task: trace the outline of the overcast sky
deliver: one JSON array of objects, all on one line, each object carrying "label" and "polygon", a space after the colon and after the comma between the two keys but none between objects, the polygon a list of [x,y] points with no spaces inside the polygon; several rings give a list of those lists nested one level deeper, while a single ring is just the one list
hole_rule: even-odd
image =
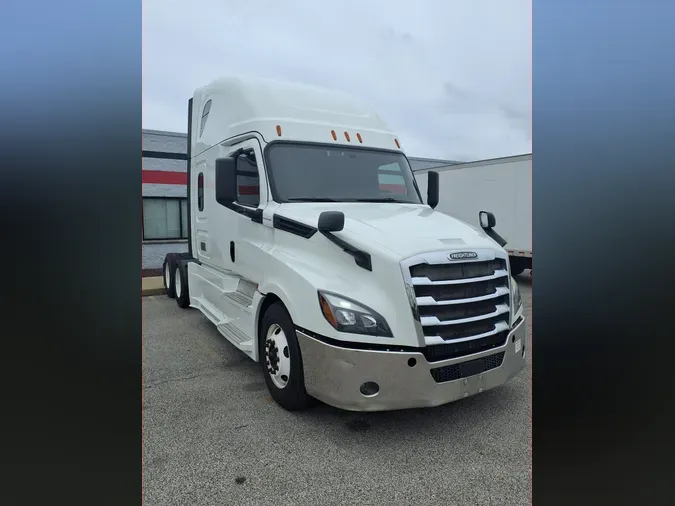
[{"label": "overcast sky", "polygon": [[186,104],[194,89],[230,72],[298,81],[350,92],[369,101],[393,130],[397,132],[409,156],[461,160],[473,160],[531,152],[531,0],[275,0],[143,0],[143,128],[186,132]]}]

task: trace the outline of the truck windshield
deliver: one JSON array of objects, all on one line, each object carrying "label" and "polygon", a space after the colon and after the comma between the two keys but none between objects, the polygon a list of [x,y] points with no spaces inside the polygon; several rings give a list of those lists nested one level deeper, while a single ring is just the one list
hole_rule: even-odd
[{"label": "truck windshield", "polygon": [[280,202],[392,202],[416,204],[422,203],[414,181],[414,177],[407,159],[402,153],[347,147],[277,143],[270,146],[266,154],[268,173],[275,201]]}]

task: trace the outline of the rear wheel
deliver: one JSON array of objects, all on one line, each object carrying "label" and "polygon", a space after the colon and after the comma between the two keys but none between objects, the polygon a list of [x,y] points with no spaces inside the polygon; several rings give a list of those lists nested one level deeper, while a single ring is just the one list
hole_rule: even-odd
[{"label": "rear wheel", "polygon": [[259,336],[260,344],[260,360],[266,384],[272,397],[280,406],[289,411],[307,409],[312,403],[312,399],[307,393],[305,388],[302,358],[293,323],[290,316],[281,302],[274,302],[266,311],[263,317]]},{"label": "rear wheel", "polygon": [[175,287],[175,295],[178,306],[182,308],[188,308],[190,304],[190,300],[188,287],[187,268],[185,262],[178,262],[174,271]]},{"label": "rear wheel", "polygon": [[175,258],[173,254],[168,254],[165,258],[163,265],[163,282],[166,293],[169,298],[175,298],[175,280],[174,273],[176,266]]}]

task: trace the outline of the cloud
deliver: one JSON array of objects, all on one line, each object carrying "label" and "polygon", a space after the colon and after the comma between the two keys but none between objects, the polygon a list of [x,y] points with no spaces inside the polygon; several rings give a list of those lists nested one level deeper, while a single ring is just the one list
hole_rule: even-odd
[{"label": "cloud", "polygon": [[531,152],[531,0],[417,0],[411,3],[400,0],[342,0],[338,2],[310,0],[249,0],[245,2],[226,0],[144,0],[143,7],[143,127],[186,132],[186,104],[194,89],[230,72],[304,82],[346,91],[369,101],[391,128],[397,132],[409,156],[471,160]]}]

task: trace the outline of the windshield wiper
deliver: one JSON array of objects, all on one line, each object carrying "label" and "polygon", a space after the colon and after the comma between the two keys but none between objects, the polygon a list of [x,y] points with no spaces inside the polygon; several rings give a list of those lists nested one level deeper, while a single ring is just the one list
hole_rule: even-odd
[{"label": "windshield wiper", "polygon": [[332,198],[324,197],[299,197],[297,198],[290,198],[286,199],[287,201],[298,202],[336,202],[336,200]]},{"label": "windshield wiper", "polygon": [[395,203],[414,204],[416,203],[397,199],[391,197],[373,198],[340,198],[318,197],[298,197],[296,198],[288,198],[287,201],[292,202],[359,202],[382,203]]},{"label": "windshield wiper", "polygon": [[381,198],[368,198],[350,199],[350,201],[357,202],[365,202],[380,203],[378,202],[387,203],[402,203],[411,204],[414,202],[410,202],[389,197],[385,197]]}]

